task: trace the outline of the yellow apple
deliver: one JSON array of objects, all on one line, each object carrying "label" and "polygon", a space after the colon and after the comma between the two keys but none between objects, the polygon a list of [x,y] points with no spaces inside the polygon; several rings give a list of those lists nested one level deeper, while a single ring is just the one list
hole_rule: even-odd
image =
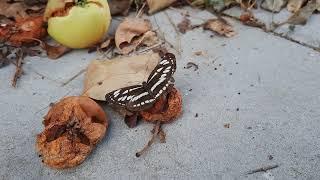
[{"label": "yellow apple", "polygon": [[101,41],[106,34],[110,24],[111,18],[110,12],[107,0],[78,0],[74,3],[72,3],[72,7],[68,8],[68,0],[49,0],[46,9],[44,16],[44,20],[48,22],[48,34],[54,39],[60,43],[68,47],[73,48],[86,48],[91,46]]}]

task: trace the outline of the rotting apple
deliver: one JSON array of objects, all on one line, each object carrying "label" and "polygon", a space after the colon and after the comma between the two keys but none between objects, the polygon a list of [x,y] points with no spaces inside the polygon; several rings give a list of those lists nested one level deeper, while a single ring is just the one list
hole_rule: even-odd
[{"label": "rotting apple", "polygon": [[44,16],[44,20],[48,22],[48,34],[54,39],[60,43],[68,47],[73,48],[86,48],[91,46],[97,43],[102,40],[108,29],[110,24],[111,18],[110,12],[107,0],[49,0],[46,8]]}]

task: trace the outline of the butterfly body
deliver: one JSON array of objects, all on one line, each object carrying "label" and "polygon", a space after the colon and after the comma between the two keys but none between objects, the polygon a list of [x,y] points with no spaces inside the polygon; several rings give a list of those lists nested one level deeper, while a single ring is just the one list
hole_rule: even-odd
[{"label": "butterfly body", "polygon": [[151,107],[155,102],[158,99],[172,86],[174,81],[172,77],[176,69],[176,60],[174,55],[170,53],[166,53],[162,58],[158,65],[153,69],[148,78],[148,80],[140,85],[131,86],[119,89],[111,92],[106,95],[106,100],[109,104],[126,108],[127,110],[134,111],[138,111],[146,109]]}]

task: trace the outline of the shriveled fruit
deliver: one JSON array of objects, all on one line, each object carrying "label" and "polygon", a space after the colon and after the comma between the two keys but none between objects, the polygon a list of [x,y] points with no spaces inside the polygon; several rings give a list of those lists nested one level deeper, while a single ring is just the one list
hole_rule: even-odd
[{"label": "shriveled fruit", "polygon": [[37,135],[36,148],[44,163],[50,167],[60,169],[73,167],[81,164],[93,149],[98,142],[104,137],[108,126],[108,120],[103,110],[99,105],[89,98],[85,97],[68,97],[63,99],[52,107],[44,119],[43,123],[45,127],[44,131]]},{"label": "shriveled fruit", "polygon": [[167,123],[171,122],[180,116],[182,112],[182,97],[180,92],[175,88],[174,88],[167,94],[169,95],[165,96],[157,101],[153,106],[153,107],[145,111],[140,112],[140,114],[145,121],[154,122],[159,121],[163,123]]}]

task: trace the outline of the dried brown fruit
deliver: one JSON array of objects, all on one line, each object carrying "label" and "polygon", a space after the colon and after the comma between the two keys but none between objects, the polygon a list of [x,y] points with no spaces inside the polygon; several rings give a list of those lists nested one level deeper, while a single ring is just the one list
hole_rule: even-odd
[{"label": "dried brown fruit", "polygon": [[168,98],[162,98],[157,101],[153,106],[153,107],[145,111],[140,112],[140,114],[145,121],[152,122],[160,121],[162,123],[169,123],[171,122],[181,115],[182,111],[182,98],[181,94],[176,88],[172,88],[172,89],[168,94]]},{"label": "dried brown fruit", "polygon": [[43,122],[45,126],[45,128],[43,132],[37,135],[36,149],[41,156],[44,163],[50,167],[60,169],[73,167],[81,164],[93,149],[96,144],[104,137],[108,126],[108,120],[103,110],[99,105],[89,98],[85,97],[67,97],[58,102],[50,109]]},{"label": "dried brown fruit", "polygon": [[46,30],[43,25],[43,20],[42,16],[37,16],[39,17],[31,17],[23,19],[17,19],[16,23],[11,23],[4,26],[0,26],[0,39],[2,39],[6,40],[10,42],[14,45],[19,46],[23,44],[24,43],[29,43],[34,41],[33,38],[39,39],[43,38],[46,34]]}]

